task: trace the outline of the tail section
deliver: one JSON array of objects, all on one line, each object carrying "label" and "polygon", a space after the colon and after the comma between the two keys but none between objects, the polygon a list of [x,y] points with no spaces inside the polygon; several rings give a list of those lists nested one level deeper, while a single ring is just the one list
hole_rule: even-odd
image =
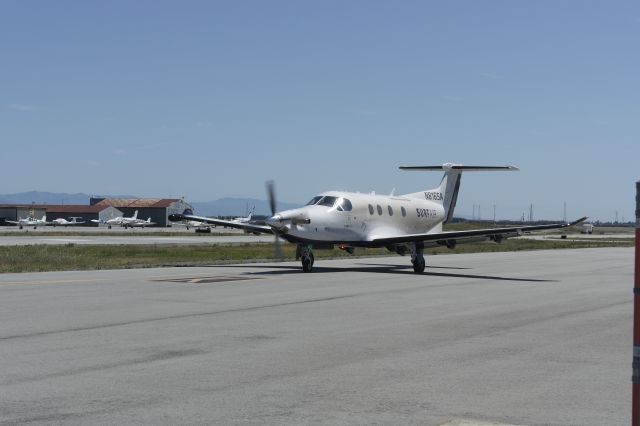
[{"label": "tail section", "polygon": [[463,171],[516,171],[519,169],[514,166],[469,166],[447,163],[440,166],[401,166],[399,169],[409,171],[438,171],[442,170],[445,172],[439,186],[433,189],[417,193],[407,194],[407,196],[417,198],[422,198],[443,204],[445,213],[445,219],[443,223],[447,223],[452,219],[459,191],[461,179],[461,175]]},{"label": "tail section", "polygon": [[135,219],[133,220],[137,219],[138,211],[139,210],[135,210],[134,215],[133,214],[132,219]]}]

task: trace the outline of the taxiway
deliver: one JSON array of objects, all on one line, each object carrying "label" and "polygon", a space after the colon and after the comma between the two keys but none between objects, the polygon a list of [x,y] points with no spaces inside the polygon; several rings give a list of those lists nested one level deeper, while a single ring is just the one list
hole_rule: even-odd
[{"label": "taxiway", "polygon": [[406,257],[317,261],[314,274],[301,274],[298,263],[284,263],[109,271],[2,274],[0,282],[0,424],[405,424],[440,425],[459,418],[525,425],[582,425],[629,424],[630,418],[633,248],[591,249],[433,256],[427,258],[427,273],[415,276]]}]

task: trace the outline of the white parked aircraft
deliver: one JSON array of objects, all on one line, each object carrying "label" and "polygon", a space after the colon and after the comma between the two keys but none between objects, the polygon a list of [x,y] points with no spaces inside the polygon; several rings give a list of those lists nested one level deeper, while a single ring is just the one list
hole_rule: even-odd
[{"label": "white parked aircraft", "polygon": [[35,229],[39,226],[43,226],[49,224],[46,220],[46,214],[41,219],[37,219],[32,217],[24,218],[20,218],[16,221],[6,220],[6,222],[14,224],[19,226],[19,229],[23,229],[24,226],[31,226]]},{"label": "white parked aircraft", "polygon": [[92,219],[91,222],[98,223],[107,225],[109,230],[113,226],[121,226],[127,228],[133,223],[135,223],[139,221],[144,222],[144,221],[137,219],[138,210],[135,210],[133,217],[128,217],[120,216],[110,219],[106,220],[100,220]]},{"label": "white parked aircraft", "polygon": [[[156,224],[155,222],[151,222],[151,218],[149,216],[148,219],[145,221],[141,219],[136,219],[133,221],[128,221],[124,224],[123,225],[125,228],[130,227],[142,227],[151,226]],[[136,213],[137,215],[137,210]]]},{"label": "white parked aircraft", "polygon": [[276,213],[275,190],[272,182],[267,184],[272,216],[265,221],[266,225],[247,224],[182,214],[169,215],[170,221],[189,220],[244,229],[250,232],[275,234],[276,240],[276,254],[279,250],[278,237],[298,245],[297,253],[301,259],[304,273],[312,271],[314,260],[312,248],[330,248],[336,245],[352,253],[354,247],[384,247],[400,255],[410,254],[414,272],[421,273],[426,269],[423,252],[425,245],[442,245],[452,248],[459,242],[476,241],[480,238],[501,242],[503,238],[528,232],[568,227],[584,221],[586,217],[571,223],[565,223],[456,231],[443,231],[441,226],[452,219],[460,185],[461,173],[468,171],[514,171],[519,169],[513,166],[467,166],[447,163],[441,166],[423,166],[399,167],[403,170],[429,171],[444,170],[444,175],[439,186],[433,189],[398,196],[394,195],[389,196],[335,191],[324,192],[314,197],[303,207]]},{"label": "white parked aircraft", "polygon": [[232,218],[232,222],[237,223],[249,223],[251,220],[253,213],[255,209],[255,205],[254,208],[249,212],[248,216],[244,217],[237,217],[233,219]]},{"label": "white parked aircraft", "polygon": [[72,220],[70,221],[69,221],[63,218],[59,218],[52,220],[49,224],[55,227],[58,226],[66,226],[64,227],[83,224],[86,222],[77,220],[82,218],[80,217],[70,217],[68,218]]}]

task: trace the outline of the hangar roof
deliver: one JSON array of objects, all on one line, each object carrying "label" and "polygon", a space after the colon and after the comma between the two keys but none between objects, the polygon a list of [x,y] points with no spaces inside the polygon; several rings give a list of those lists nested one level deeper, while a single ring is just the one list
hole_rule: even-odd
[{"label": "hangar roof", "polygon": [[118,208],[165,208],[169,207],[174,203],[181,200],[179,199],[156,199],[148,198],[132,199],[110,198],[106,198],[93,205],[112,206]]},{"label": "hangar roof", "polygon": [[44,204],[0,204],[0,208],[5,207],[3,208],[39,209],[43,209],[48,212],[65,213],[97,213],[111,206],[108,205],[66,205]]}]

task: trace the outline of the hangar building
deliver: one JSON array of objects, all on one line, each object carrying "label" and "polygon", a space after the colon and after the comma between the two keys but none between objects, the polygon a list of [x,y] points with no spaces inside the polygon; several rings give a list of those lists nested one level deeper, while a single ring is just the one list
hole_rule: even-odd
[{"label": "hangar building", "polygon": [[79,222],[86,222],[80,226],[99,226],[90,220],[107,220],[114,217],[122,216],[122,212],[115,208],[110,206],[65,205],[34,204],[22,205],[9,205],[5,204],[0,206],[0,223],[9,220],[15,221],[21,218],[26,218],[31,217],[41,219],[44,215],[47,221],[51,221],[58,218],[63,218],[68,220],[71,217],[77,217]]},{"label": "hangar building", "polygon": [[79,226],[99,226],[91,220],[105,221],[120,216],[131,217],[137,209],[139,219],[145,220],[150,217],[157,226],[165,227],[169,224],[168,215],[175,213],[183,213],[185,209],[192,209],[191,205],[180,199],[125,199],[103,198],[90,198],[90,205],[66,205],[30,204],[18,205],[0,204],[0,225],[6,220],[16,220],[29,217],[41,218],[45,215],[47,222],[59,218],[79,217],[78,221],[86,222]]},{"label": "hangar building", "polygon": [[170,224],[167,217],[171,214],[178,214],[183,213],[185,209],[192,209],[191,205],[182,199],[151,199],[147,198],[131,199],[92,197],[90,200],[90,206],[114,207],[123,213],[127,217],[131,217],[137,209],[138,213],[137,218],[144,220],[148,218],[158,226],[165,227]]}]

